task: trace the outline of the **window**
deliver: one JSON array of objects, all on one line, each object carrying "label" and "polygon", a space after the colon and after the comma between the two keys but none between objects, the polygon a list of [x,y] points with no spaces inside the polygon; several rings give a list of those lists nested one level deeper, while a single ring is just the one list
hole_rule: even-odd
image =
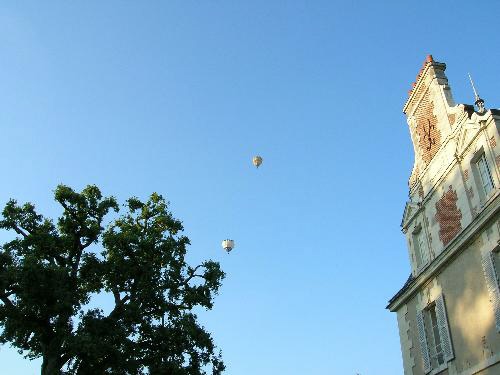
[{"label": "window", "polygon": [[471,162],[471,168],[473,172],[475,183],[481,203],[484,203],[489,197],[490,193],[494,190],[495,186],[492,176],[491,172],[486,155],[482,146],[476,153]]},{"label": "window", "polygon": [[424,372],[427,374],[434,369],[441,367],[454,358],[453,350],[444,301],[443,295],[440,295],[435,301],[422,310],[417,310],[417,325],[421,351],[424,367]]},{"label": "window", "polygon": [[426,265],[429,261],[429,254],[428,247],[426,241],[425,233],[420,224],[416,228],[412,233],[413,237],[414,250],[417,264],[417,268],[419,269]]},{"label": "window", "polygon": [[498,275],[500,258],[499,253],[499,248],[500,246],[496,246],[493,250],[486,249],[482,254],[482,263],[485,280],[488,291],[492,305],[493,311],[495,318],[496,328],[499,333],[500,331],[500,288]]},{"label": "window", "polygon": [[476,162],[476,166],[479,173],[479,177],[483,191],[486,197],[493,188],[494,186],[489,167],[487,163],[486,158],[483,152]]},{"label": "window", "polygon": [[431,348],[430,346],[431,356],[431,360],[439,365],[444,364],[444,355],[442,347],[437,318],[436,313],[436,307],[434,303],[432,306],[428,308],[428,317],[430,322],[431,330],[431,334],[433,338]]}]

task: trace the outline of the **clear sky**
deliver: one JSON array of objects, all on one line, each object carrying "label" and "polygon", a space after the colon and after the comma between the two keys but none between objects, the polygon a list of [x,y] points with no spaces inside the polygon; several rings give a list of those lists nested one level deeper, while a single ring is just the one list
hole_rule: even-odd
[{"label": "clear sky", "polygon": [[[132,195],[144,198],[155,190],[169,199],[174,215],[182,220],[192,243],[189,256],[193,263],[209,258],[220,261],[227,276],[212,312],[199,314],[222,350],[229,375],[330,374],[392,375],[403,374],[396,315],[384,310],[388,299],[402,286],[410,271],[406,247],[399,227],[407,194],[407,182],[413,162],[413,150],[402,108],[412,83],[427,54],[449,65],[447,72],[456,102],[474,102],[466,73],[470,71],[487,106],[500,108],[500,36],[497,19],[500,2],[423,1],[88,1],[4,1],[0,10],[0,206],[11,197],[35,203],[41,212],[51,217],[61,212],[52,200],[52,191],[59,182],[80,189],[90,183],[122,201]],[[40,361],[28,362],[6,345],[0,348],[1,374],[39,374]],[[236,249],[228,256],[219,245],[223,238],[235,239]],[[264,157],[263,165],[257,171],[250,162],[255,153]]]}]

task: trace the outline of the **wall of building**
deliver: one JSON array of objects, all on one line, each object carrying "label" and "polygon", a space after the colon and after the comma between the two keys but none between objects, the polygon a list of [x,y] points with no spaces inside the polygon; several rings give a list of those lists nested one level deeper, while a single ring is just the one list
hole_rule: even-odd
[{"label": "wall of building", "polygon": [[449,324],[456,358],[453,364],[458,374],[484,361],[496,353],[500,353],[500,335],[496,332],[494,312],[487,289],[481,263],[481,253],[484,242],[480,235],[466,250],[462,252],[438,275],[437,279],[443,291],[445,298]]},{"label": "wall of building", "polygon": [[495,328],[495,321],[492,307],[483,275],[481,260],[481,254],[484,244],[483,236],[479,236],[473,243],[464,250],[446,267],[398,310],[398,319],[404,363],[405,375],[425,375],[424,371],[419,339],[417,334],[416,311],[424,308],[435,300],[441,293],[444,295],[450,333],[456,359],[449,363],[448,374],[462,374],[467,370],[487,361],[491,357],[500,352],[500,337]]},{"label": "wall of building", "polygon": [[[500,374],[500,335],[497,329],[493,305],[483,269],[484,255],[500,244],[500,219],[496,209],[500,203],[500,116],[498,111],[475,112],[473,106],[455,105],[444,71],[446,65],[436,62],[430,57],[423,66],[404,109],[407,118],[415,151],[415,162],[409,182],[410,193],[402,224],[407,240],[415,287],[404,290],[397,298],[405,303],[391,301],[397,312],[405,375],[425,375],[417,326],[417,313],[435,302],[440,295],[444,296],[449,328],[455,359],[430,373],[451,375]],[[495,186],[488,194],[484,195],[477,173],[477,158],[484,153]],[[426,245],[430,254],[429,263],[418,265],[415,233],[425,232]],[[500,270],[500,253],[494,253],[494,257]]]},{"label": "wall of building", "polygon": [[[404,233],[406,234],[413,275],[417,275],[420,271],[416,259],[412,235],[419,224],[425,226],[427,245],[431,254],[431,259],[437,257],[456,236],[475,219],[479,212],[497,195],[500,184],[500,141],[499,136],[500,116],[489,113],[482,115],[472,112],[467,106],[459,105],[449,106],[453,103],[447,82],[443,72],[430,70],[422,79],[428,86],[422,97],[413,104],[408,114],[408,121],[416,151],[415,164],[410,180],[410,201],[420,204],[422,208],[405,223]],[[419,118],[431,119],[436,117],[435,126],[439,131],[441,137],[435,139],[439,146],[430,160],[425,146],[420,147],[421,139],[419,132]],[[482,153],[485,155],[495,187],[488,196],[484,197],[475,165],[475,158]],[[421,82],[419,88],[426,86]],[[427,103],[436,103],[431,106]]]}]

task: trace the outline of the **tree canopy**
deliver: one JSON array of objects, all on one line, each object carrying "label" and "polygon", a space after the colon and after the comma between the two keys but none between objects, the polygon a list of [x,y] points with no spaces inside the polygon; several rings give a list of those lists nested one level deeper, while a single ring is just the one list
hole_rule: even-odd
[{"label": "tree canopy", "polygon": [[[129,198],[124,205],[124,215],[112,214],[120,209],[114,197],[103,197],[97,186],[88,186],[80,192],[60,184],[55,191],[55,200],[62,206],[62,213],[55,223],[39,214],[32,203],[20,205],[14,199],[8,202],[2,212],[0,228],[15,233],[15,238],[0,247],[0,343],[9,343],[28,358],[42,358],[41,375],[66,374],[156,374],[189,375],[222,374],[224,364],[210,334],[201,326],[193,309],[199,308],[212,309],[214,296],[218,293],[224,274],[217,262],[207,261],[194,267],[187,264],[185,257],[189,239],[182,234],[183,224],[173,217],[164,198],[154,192],[145,203],[137,198]],[[98,293],[106,293],[112,301],[110,311],[88,307],[92,299]],[[111,214],[112,219],[104,221]]]}]

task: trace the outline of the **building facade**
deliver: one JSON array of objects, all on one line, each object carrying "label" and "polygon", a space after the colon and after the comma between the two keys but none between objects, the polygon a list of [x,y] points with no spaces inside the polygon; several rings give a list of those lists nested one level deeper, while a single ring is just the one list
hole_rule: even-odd
[{"label": "building facade", "polygon": [[475,92],[475,105],[455,104],[445,72],[446,65],[428,56],[419,73],[403,109],[407,119],[414,148],[415,160],[409,181],[409,199],[404,210],[402,230],[406,238],[412,273],[404,285],[389,302],[387,308],[397,314],[405,375],[443,374],[452,375],[500,375],[500,369],[500,226],[500,110],[486,109],[483,101]]}]

